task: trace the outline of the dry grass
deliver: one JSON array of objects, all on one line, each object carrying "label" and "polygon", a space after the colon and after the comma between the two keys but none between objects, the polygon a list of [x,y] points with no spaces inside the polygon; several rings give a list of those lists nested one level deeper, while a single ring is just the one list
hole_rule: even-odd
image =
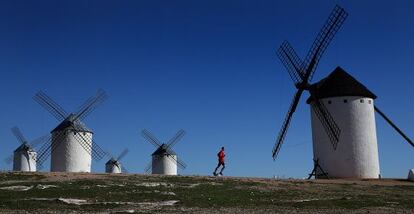
[{"label": "dry grass", "polygon": [[104,213],[129,212],[152,213],[156,212],[181,213],[333,213],[364,213],[368,212],[379,213],[414,213],[414,183],[402,180],[280,180],[257,178],[216,177],[186,176],[118,175],[79,173],[0,173],[0,212],[61,213]]}]

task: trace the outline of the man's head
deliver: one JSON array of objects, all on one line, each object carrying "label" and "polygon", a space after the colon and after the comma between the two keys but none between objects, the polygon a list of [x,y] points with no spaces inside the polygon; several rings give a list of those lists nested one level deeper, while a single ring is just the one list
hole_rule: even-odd
[{"label": "man's head", "polygon": [[224,150],[224,147],[221,147],[221,150]]}]

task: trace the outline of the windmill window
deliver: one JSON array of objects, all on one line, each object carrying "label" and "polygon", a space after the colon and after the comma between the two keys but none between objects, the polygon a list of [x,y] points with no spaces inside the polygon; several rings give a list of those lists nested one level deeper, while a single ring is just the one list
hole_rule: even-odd
[{"label": "windmill window", "polygon": [[364,103],[364,100],[362,99],[361,98],[360,103]]},{"label": "windmill window", "polygon": [[368,103],[371,104],[371,100],[368,100]]},{"label": "windmill window", "polygon": [[332,104],[332,101],[330,100],[329,99],[328,104]]},{"label": "windmill window", "polygon": [[349,101],[346,99],[344,99],[343,102],[346,103]]}]

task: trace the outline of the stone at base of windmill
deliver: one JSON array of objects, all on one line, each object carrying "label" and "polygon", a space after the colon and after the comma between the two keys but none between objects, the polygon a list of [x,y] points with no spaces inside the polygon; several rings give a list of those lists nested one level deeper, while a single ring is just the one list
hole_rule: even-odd
[{"label": "stone at base of windmill", "polygon": [[413,181],[414,183],[414,169],[411,169],[409,172],[408,176],[408,180]]}]

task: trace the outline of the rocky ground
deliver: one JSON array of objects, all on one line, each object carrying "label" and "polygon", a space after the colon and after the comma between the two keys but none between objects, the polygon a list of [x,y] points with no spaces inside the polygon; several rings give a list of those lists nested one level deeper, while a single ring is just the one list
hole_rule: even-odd
[{"label": "rocky ground", "polygon": [[188,176],[115,175],[99,174],[65,173],[0,173],[0,213],[7,213],[334,213],[414,213],[414,183],[403,180],[281,180],[257,178],[213,177]]}]

